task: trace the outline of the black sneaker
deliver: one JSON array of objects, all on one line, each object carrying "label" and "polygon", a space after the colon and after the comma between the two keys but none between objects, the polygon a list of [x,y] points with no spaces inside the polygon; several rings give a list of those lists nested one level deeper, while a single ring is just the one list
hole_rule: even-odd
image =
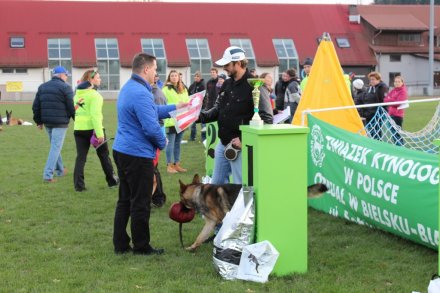
[{"label": "black sneaker", "polygon": [[160,248],[156,249],[152,248],[145,250],[133,250],[133,254],[138,255],[160,255],[164,253],[164,249]]},{"label": "black sneaker", "polygon": [[84,192],[88,190],[84,187],[85,188],[75,188],[75,191],[78,192]]}]

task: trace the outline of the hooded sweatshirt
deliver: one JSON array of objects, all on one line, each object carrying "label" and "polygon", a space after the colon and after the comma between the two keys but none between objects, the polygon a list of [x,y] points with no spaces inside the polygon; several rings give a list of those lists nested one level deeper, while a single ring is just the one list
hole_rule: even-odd
[{"label": "hooded sweatshirt", "polygon": [[[408,99],[407,90],[406,86],[404,85],[401,87],[396,87],[390,91],[386,97],[384,98],[384,102],[392,102],[405,101]],[[403,109],[399,109],[397,108],[401,105],[392,105],[388,106],[388,112],[390,116],[402,117],[402,119],[404,115],[404,111]]]},{"label": "hooded sweatshirt", "polygon": [[78,85],[76,93],[74,97],[75,117],[74,130],[94,130],[97,137],[104,137],[103,127],[102,123],[103,119],[102,111],[103,101],[103,97],[94,89],[90,87],[90,82],[85,82]]}]

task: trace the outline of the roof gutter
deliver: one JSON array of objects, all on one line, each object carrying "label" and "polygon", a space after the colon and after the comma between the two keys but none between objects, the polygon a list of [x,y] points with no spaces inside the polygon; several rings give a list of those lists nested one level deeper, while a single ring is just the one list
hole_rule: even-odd
[{"label": "roof gutter", "polygon": [[378,33],[374,35],[372,40],[372,44],[375,45],[375,39],[382,33],[382,29],[380,29]]}]

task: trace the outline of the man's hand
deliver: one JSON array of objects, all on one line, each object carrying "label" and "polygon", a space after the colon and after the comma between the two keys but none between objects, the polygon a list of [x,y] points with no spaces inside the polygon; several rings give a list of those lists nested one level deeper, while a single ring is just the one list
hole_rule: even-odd
[{"label": "man's hand", "polygon": [[98,144],[102,144],[104,142],[105,138],[103,137],[99,137],[97,138]]},{"label": "man's hand", "polygon": [[176,104],[176,109],[178,109],[183,108],[188,106],[190,104],[187,102],[178,102],[180,103]]},{"label": "man's hand", "polygon": [[39,125],[36,126],[41,130],[43,129],[43,124],[41,124]]},{"label": "man's hand", "polygon": [[242,147],[242,145],[239,137],[237,137],[231,140],[233,147],[234,145],[237,149],[241,149]]}]

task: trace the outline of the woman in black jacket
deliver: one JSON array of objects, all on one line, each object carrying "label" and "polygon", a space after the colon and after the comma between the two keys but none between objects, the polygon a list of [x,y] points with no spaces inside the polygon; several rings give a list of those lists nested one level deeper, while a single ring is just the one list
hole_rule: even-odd
[{"label": "woman in black jacket", "polygon": [[[364,96],[363,95],[362,103],[365,104],[383,103],[385,97],[388,91],[388,87],[381,79],[380,73],[376,72],[372,72],[368,75],[370,86]],[[374,116],[376,112],[378,107],[372,107],[364,108],[363,114],[366,119],[366,123],[368,124]]]},{"label": "woman in black jacket", "polygon": [[[376,72],[372,72],[368,75],[370,86],[367,91],[363,96],[362,100],[362,104],[369,104],[382,103],[384,102],[384,98],[387,94],[388,90],[388,86],[382,81],[380,73]],[[375,139],[382,140],[381,123],[376,123],[372,126],[368,126],[369,122],[372,120],[376,113],[378,107],[371,107],[363,108],[363,116],[366,120],[367,130],[369,132],[369,136]]]}]

